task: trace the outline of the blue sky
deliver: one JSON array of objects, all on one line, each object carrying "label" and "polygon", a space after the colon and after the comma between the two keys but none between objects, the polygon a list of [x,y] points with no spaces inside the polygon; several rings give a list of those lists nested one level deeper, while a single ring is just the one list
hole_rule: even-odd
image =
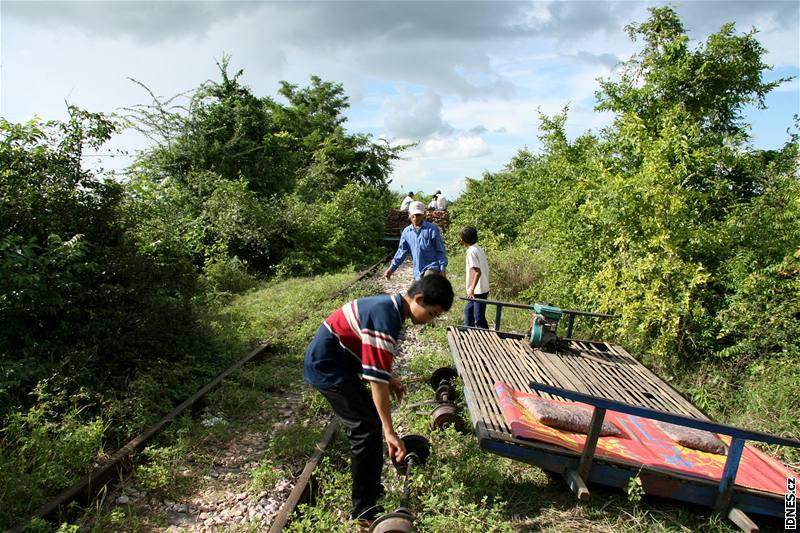
[{"label": "blue sky", "polygon": [[[206,80],[219,78],[215,60],[229,53],[232,70],[244,69],[243,81],[259,96],[276,96],[279,79],[305,85],[312,74],[343,84],[350,99],[347,128],[399,143],[418,142],[397,166],[393,175],[393,189],[442,190],[452,199],[463,190],[465,177],[479,178],[485,171],[498,171],[520,148],[538,149],[537,111],[553,115],[569,104],[568,133],[573,136],[608,125],[612,116],[593,111],[597,77],[615,77],[618,62],[627,59],[638,49],[623,30],[628,23],[645,21],[650,2],[476,2],[390,1],[316,2],[122,2],[1,2],[0,7],[0,115],[17,123],[34,117],[61,119],[66,115],[65,101],[93,111],[111,112],[149,101],[146,93],[126,78],[136,78],[164,98],[195,88]],[[800,3],[793,1],[704,1],[673,2],[692,40],[700,42],[727,22],[734,22],[739,33],[758,27],[760,40],[768,51],[765,61],[775,67],[768,79],[800,74]],[[767,97],[768,110],[747,110],[755,146],[772,149],[785,143],[793,115],[800,114],[800,83],[796,78]],[[131,132],[117,137],[110,148],[134,150],[147,146],[144,140]],[[123,168],[126,158],[103,158],[105,168]]]}]

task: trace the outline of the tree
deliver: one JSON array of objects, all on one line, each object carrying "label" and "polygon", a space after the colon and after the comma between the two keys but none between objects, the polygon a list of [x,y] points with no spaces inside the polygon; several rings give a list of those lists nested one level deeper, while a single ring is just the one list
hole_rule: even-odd
[{"label": "tree", "polygon": [[[197,266],[237,258],[261,272],[267,272],[291,252],[296,256],[312,250],[293,249],[294,238],[286,233],[293,224],[284,208],[290,196],[312,205],[311,212],[322,210],[348,185],[367,186],[385,195],[392,166],[406,146],[391,146],[383,140],[374,143],[370,135],[346,133],[344,127],[348,102],[341,85],[312,76],[310,86],[303,88],[281,81],[279,95],[285,102],[266,97],[258,98],[240,81],[242,70],[232,76],[228,74],[228,60],[226,56],[219,64],[222,81],[205,83],[192,95],[188,107],[172,107],[154,97],[154,105],[133,108],[136,127],[159,139],[156,146],[144,154],[132,169],[134,176],[128,190],[163,203],[173,202],[169,208],[155,211],[144,206],[140,210],[162,218],[148,225],[174,233],[176,228],[186,233],[184,241],[194,255]],[[382,228],[382,217],[373,217],[374,228]],[[157,240],[152,237],[140,232],[144,240]],[[305,246],[313,246],[313,240],[302,240]]]},{"label": "tree", "polygon": [[771,68],[761,60],[766,51],[757,40],[755,31],[736,36],[734,23],[725,24],[720,31],[710,36],[704,45],[692,51],[689,47],[689,39],[677,14],[672,7],[650,8],[651,18],[640,24],[631,24],[625,28],[632,40],[642,37],[646,46],[625,64],[619,81],[601,80],[601,90],[597,92],[598,110],[610,110],[622,116],[628,113],[635,113],[650,131],[658,131],[662,126],[662,118],[667,110],[676,107],[683,109],[709,135],[708,140],[713,143],[717,135],[743,135],[741,112],[744,106],[752,103],[764,109],[764,95],[791,78],[782,78],[769,82],[764,82],[763,73]]}]

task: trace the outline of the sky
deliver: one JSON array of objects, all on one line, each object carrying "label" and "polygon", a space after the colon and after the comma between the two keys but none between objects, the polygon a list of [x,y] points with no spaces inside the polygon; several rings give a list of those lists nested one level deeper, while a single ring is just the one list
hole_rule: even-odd
[{"label": "sky", "polygon": [[[623,30],[628,23],[646,21],[649,7],[665,3],[626,1],[481,2],[475,1],[337,1],[291,2],[100,1],[14,2],[0,0],[0,116],[12,122],[65,118],[67,102],[95,112],[122,113],[124,108],[151,102],[149,94],[131,79],[139,80],[161,99],[196,89],[203,81],[220,79],[217,60],[230,55],[230,71],[244,70],[241,80],[259,97],[277,97],[280,79],[306,87],[312,74],[342,85],[350,101],[345,128],[351,133],[367,133],[395,144],[417,142],[394,167],[391,186],[394,190],[441,191],[452,200],[464,190],[466,177],[478,179],[486,172],[498,172],[522,147],[537,152],[539,112],[552,116],[569,105],[567,133],[573,137],[611,124],[612,115],[593,111],[599,78],[615,78],[620,64],[640,49]],[[690,38],[698,45],[727,22],[733,22],[740,34],[756,28],[770,66],[766,80],[800,75],[800,3],[796,1],[686,1],[670,3],[680,15]],[[800,114],[800,82],[797,78],[780,86],[766,98],[767,110],[748,108],[745,114],[756,148],[778,148],[786,142],[795,114]],[[103,154],[145,149],[147,140],[131,131],[117,136]],[[122,170],[130,161],[130,157],[102,157],[86,163]]]}]

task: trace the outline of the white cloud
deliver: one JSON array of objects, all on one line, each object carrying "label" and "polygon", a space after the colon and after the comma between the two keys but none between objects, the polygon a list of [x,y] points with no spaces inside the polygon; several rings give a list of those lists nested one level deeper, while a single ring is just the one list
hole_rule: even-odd
[{"label": "white cloud", "polygon": [[466,134],[452,136],[447,136],[435,135],[421,142],[419,146],[413,150],[411,155],[423,158],[464,159],[469,159],[488,155],[491,151],[488,145],[482,137],[476,135]]},{"label": "white cloud", "polygon": [[453,128],[442,121],[442,100],[440,96],[429,88],[419,98],[405,89],[399,95],[385,99],[384,107],[384,125],[392,136],[401,138],[418,139],[437,133],[444,134],[449,134]]}]

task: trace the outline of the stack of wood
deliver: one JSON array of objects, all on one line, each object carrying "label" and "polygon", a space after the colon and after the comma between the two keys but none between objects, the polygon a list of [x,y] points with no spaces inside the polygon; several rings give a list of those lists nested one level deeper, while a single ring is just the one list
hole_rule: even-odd
[{"label": "stack of wood", "polygon": [[[408,211],[402,211],[398,209],[390,209],[387,215],[387,219],[385,235],[391,237],[399,237],[404,228],[410,224]],[[437,224],[444,233],[449,229],[449,211],[438,211],[430,210],[426,212],[426,219],[431,222]]]},{"label": "stack of wood", "polygon": [[448,231],[450,226],[449,216],[449,212],[445,210],[430,210],[426,212],[426,216],[427,220],[438,225],[441,228],[442,232]]}]

